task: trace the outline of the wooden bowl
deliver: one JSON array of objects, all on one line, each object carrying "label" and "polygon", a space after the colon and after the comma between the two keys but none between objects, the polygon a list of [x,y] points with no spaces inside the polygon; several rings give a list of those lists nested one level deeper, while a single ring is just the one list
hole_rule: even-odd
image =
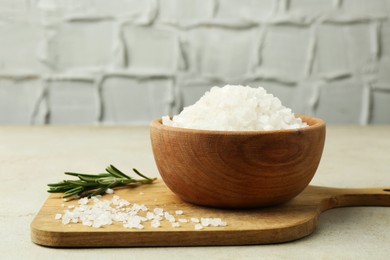
[{"label": "wooden bowl", "polygon": [[289,201],[305,189],[313,177],[320,162],[325,140],[325,123],[321,119],[305,116],[300,116],[309,126],[305,128],[289,130],[259,131],[220,131],[200,130],[180,128],[163,125],[160,118],[151,123],[150,135],[155,160],[159,171],[166,185],[183,200],[195,204],[206,206],[225,208],[236,208],[259,207],[275,205]]}]

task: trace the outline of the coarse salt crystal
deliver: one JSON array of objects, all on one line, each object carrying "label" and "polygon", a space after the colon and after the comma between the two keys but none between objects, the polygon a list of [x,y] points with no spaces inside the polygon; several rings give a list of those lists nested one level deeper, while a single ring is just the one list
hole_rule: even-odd
[{"label": "coarse salt crystal", "polygon": [[156,228],[160,227],[161,225],[159,220],[155,219],[153,219],[151,223],[151,227]]},{"label": "coarse salt crystal", "polygon": [[152,212],[148,211],[146,214],[146,218],[150,220],[155,218],[155,214]]},{"label": "coarse salt crystal", "polygon": [[109,194],[113,194],[114,192],[114,190],[109,188],[107,189],[106,189],[105,193]]},{"label": "coarse salt crystal", "polygon": [[180,227],[180,223],[176,222],[172,222],[171,225],[173,228],[177,228]]},{"label": "coarse salt crystal", "polygon": [[181,218],[177,220],[180,222],[185,223],[189,222],[188,221],[188,220],[184,218]]},{"label": "coarse salt crystal", "polygon": [[69,224],[71,219],[69,218],[62,218],[62,224],[66,225]]},{"label": "coarse salt crystal", "polygon": [[215,227],[222,226],[226,226],[226,222],[224,222],[219,218],[212,218],[210,222],[211,225]]},{"label": "coarse salt crystal", "polygon": [[141,222],[141,218],[138,216],[131,216],[131,217],[127,219],[127,223],[126,227],[131,228],[140,228]]},{"label": "coarse salt crystal", "polygon": [[145,207],[144,205],[140,205],[136,203],[134,204],[133,205],[132,210],[137,212],[141,210],[141,209]]},{"label": "coarse salt crystal", "polygon": [[84,198],[79,199],[78,203],[81,205],[86,205],[88,203],[89,199],[86,197]]},{"label": "coarse salt crystal", "polygon": [[121,200],[118,200],[118,206],[119,208],[130,205],[131,203],[123,199],[119,199]]},{"label": "coarse salt crystal", "polygon": [[199,223],[201,221],[197,218],[191,218],[191,220],[190,218],[191,222],[195,223]]},{"label": "coarse salt crystal", "polygon": [[196,229],[194,230],[202,230],[204,227],[200,224],[196,224],[194,228]]},{"label": "coarse salt crystal", "polygon": [[207,227],[207,226],[211,225],[211,219],[207,218],[201,218],[201,220],[200,221],[202,226]]},{"label": "coarse salt crystal", "polygon": [[162,208],[155,208],[153,212],[157,215],[163,216],[164,214],[164,212]]},{"label": "coarse salt crystal", "polygon": [[55,216],[55,220],[57,220],[61,219],[62,215],[62,214],[57,213]]},{"label": "coarse salt crystal", "polygon": [[165,211],[164,214],[165,219],[169,221],[170,222],[175,222],[175,217],[169,213]]},{"label": "coarse salt crystal", "polygon": [[95,228],[99,228],[103,225],[99,222],[93,222],[92,227]]},{"label": "coarse salt crystal", "polygon": [[177,215],[182,215],[184,213],[183,210],[176,210],[175,213]]},{"label": "coarse salt crystal", "polygon": [[82,222],[83,225],[88,226],[92,226],[93,223],[91,221],[87,220],[86,220]]},{"label": "coarse salt crystal", "polygon": [[211,130],[240,131],[267,130],[292,129],[306,127],[306,123],[302,122],[301,118],[296,118],[290,109],[283,106],[279,99],[270,94],[262,87],[254,88],[246,86],[227,85],[223,87],[213,87],[207,92],[194,104],[184,108],[182,112],[171,119],[167,116],[162,117],[163,124],[175,127]]},{"label": "coarse salt crystal", "polygon": [[140,224],[135,228],[139,229],[143,229],[145,227],[141,224]]}]

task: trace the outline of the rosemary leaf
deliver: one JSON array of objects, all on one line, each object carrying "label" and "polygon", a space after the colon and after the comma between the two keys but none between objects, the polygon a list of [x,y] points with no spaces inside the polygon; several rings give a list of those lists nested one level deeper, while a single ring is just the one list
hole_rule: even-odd
[{"label": "rosemary leaf", "polygon": [[75,187],[75,188],[65,191],[63,198],[67,198],[77,195],[84,190],[83,189],[82,187]]},{"label": "rosemary leaf", "polygon": [[109,168],[121,176],[128,179],[132,179],[131,177],[125,174],[114,166],[112,165],[111,165],[107,168]]},{"label": "rosemary leaf", "polygon": [[64,174],[78,177],[79,176],[94,178],[107,177],[111,175],[108,173],[91,174],[87,174],[71,172],[65,172]]},{"label": "rosemary leaf", "polygon": [[138,175],[150,181],[151,181],[153,180],[140,173],[137,169],[133,168],[132,170]]},{"label": "rosemary leaf", "polygon": [[108,172],[112,175],[118,178],[120,178],[131,179],[131,178],[111,165],[107,167],[106,170]]},{"label": "rosemary leaf", "polygon": [[98,189],[89,195],[89,197],[90,197],[103,194],[107,189],[107,187],[105,186],[103,187],[102,187]]}]

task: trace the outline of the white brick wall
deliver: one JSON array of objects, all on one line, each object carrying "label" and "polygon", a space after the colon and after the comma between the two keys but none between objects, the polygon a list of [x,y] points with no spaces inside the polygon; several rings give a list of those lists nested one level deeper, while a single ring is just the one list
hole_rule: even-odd
[{"label": "white brick wall", "polygon": [[254,87],[262,85],[296,112],[322,117],[329,123],[377,124],[390,123],[390,0],[180,0],[66,0],[0,0],[0,124],[47,124],[146,123],[161,115],[178,113],[182,107],[193,103],[211,86],[229,84],[247,84]]}]

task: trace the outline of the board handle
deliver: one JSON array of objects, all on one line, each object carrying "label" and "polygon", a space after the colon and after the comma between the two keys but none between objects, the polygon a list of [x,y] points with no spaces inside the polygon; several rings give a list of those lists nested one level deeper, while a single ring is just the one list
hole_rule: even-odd
[{"label": "board handle", "polygon": [[359,206],[390,206],[390,188],[334,188],[324,187],[323,194],[325,199],[322,202],[322,209],[323,211],[328,209],[340,207]]}]

